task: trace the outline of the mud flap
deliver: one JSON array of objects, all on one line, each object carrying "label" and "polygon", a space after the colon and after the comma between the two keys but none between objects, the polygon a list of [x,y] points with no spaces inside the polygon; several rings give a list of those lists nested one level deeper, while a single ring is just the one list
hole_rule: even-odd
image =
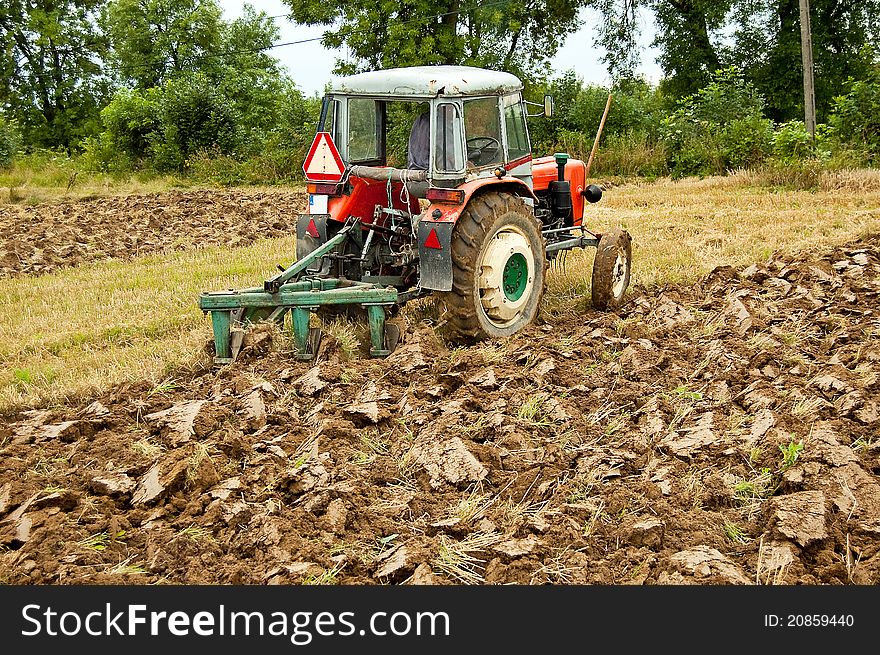
[{"label": "mud flap", "polygon": [[[328,240],[327,224],[330,214],[299,214],[297,218],[296,233],[296,253],[297,261],[301,260],[318,247]],[[309,265],[308,272],[326,274],[329,270],[329,262],[325,258]],[[318,234],[317,239],[308,232],[309,224],[313,220]],[[322,270],[318,269],[319,264]]]},{"label": "mud flap", "polygon": [[434,222],[423,220],[418,222],[418,236],[420,267],[420,288],[441,291],[450,291],[452,287],[452,252],[451,248],[452,232],[455,224],[451,222]]}]

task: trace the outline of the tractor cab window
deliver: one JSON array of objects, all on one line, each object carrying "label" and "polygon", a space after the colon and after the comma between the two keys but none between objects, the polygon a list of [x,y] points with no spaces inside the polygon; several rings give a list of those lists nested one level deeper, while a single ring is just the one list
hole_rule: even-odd
[{"label": "tractor cab window", "polygon": [[378,163],[382,156],[380,145],[380,134],[384,134],[381,122],[381,113],[377,101],[371,99],[355,98],[350,98],[348,102],[348,129],[347,158],[350,163]]},{"label": "tractor cab window", "polygon": [[507,141],[508,156],[506,161],[511,162],[531,154],[525,118],[524,107],[519,94],[511,94],[502,99]]},{"label": "tractor cab window", "polygon": [[318,131],[328,132],[335,143],[339,144],[339,134],[338,129],[337,116],[339,101],[326,96],[323,101],[319,123],[318,127]]},{"label": "tractor cab window", "polygon": [[461,171],[464,167],[464,160],[461,133],[461,122],[458,109],[455,105],[446,103],[438,105],[435,126],[435,169],[439,171],[454,172]]},{"label": "tractor cab window", "polygon": [[480,167],[503,163],[503,152],[498,101],[496,97],[464,100],[464,116],[468,165],[475,167]]}]

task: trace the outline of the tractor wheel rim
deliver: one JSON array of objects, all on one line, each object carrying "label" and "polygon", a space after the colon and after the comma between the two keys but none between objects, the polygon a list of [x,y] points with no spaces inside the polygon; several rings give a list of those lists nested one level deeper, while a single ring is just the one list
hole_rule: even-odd
[{"label": "tractor wheel rim", "polygon": [[500,230],[490,239],[482,257],[479,268],[478,288],[480,304],[487,320],[498,327],[504,327],[515,321],[529,300],[534,282],[535,272],[534,254],[527,238],[519,229],[509,226]]},{"label": "tractor wheel rim", "polygon": [[528,285],[528,265],[526,260],[522,253],[516,252],[510,256],[503,270],[502,276],[504,293],[507,299],[511,301],[517,301],[522,297]]},{"label": "tractor wheel rim", "polygon": [[622,296],[626,287],[626,276],[628,261],[624,252],[618,252],[613,269],[612,276],[612,293],[616,299]]}]

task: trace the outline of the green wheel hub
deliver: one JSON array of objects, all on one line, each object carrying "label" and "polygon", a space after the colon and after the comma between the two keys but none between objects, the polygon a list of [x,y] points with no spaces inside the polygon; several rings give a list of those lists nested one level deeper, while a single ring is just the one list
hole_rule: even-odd
[{"label": "green wheel hub", "polygon": [[528,265],[526,259],[523,254],[516,252],[507,261],[504,267],[502,275],[503,289],[506,298],[511,301],[516,301],[520,299],[528,286]]}]

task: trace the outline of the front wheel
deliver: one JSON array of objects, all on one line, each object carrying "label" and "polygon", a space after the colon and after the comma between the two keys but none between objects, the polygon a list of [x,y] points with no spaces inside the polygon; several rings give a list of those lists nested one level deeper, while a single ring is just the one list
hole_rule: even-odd
[{"label": "front wheel", "polygon": [[447,331],[453,339],[460,341],[477,341],[484,338],[507,337],[517,332],[536,319],[544,289],[546,264],[545,248],[539,225],[528,206],[517,196],[491,192],[480,195],[472,199],[454,227],[452,248],[453,270],[453,290],[442,294],[448,311]]},{"label": "front wheel", "polygon": [[620,305],[630,281],[631,273],[631,237],[625,230],[615,229],[602,235],[599,242],[593,266],[591,289],[592,303],[595,308],[601,310],[612,309]]}]

